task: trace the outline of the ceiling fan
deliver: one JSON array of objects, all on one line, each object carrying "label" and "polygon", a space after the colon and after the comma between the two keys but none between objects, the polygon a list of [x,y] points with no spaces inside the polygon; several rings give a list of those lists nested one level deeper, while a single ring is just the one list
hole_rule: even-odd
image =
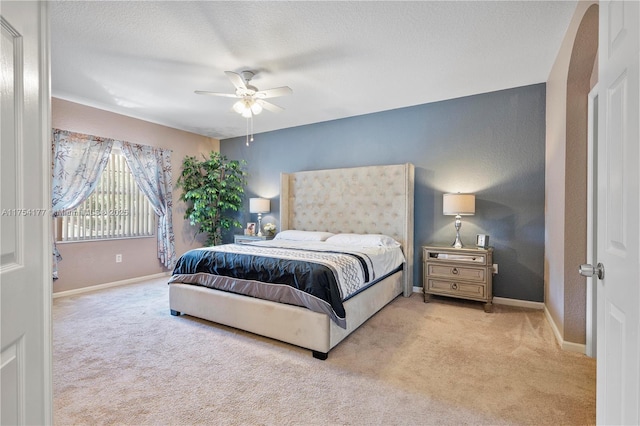
[{"label": "ceiling fan", "polygon": [[273,112],[279,112],[284,109],[272,103],[265,101],[265,99],[288,95],[292,93],[292,89],[286,86],[263,90],[260,90],[249,83],[255,74],[251,71],[243,71],[239,74],[231,71],[224,71],[229,78],[236,89],[235,93],[222,93],[198,90],[194,93],[199,94],[235,98],[239,99],[233,106],[234,111],[240,114],[245,118],[249,118],[260,113],[264,109]]}]

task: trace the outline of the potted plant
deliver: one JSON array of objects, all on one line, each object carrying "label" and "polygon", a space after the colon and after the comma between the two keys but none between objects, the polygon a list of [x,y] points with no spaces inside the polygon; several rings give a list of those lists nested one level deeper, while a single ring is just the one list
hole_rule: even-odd
[{"label": "potted plant", "polygon": [[184,189],[179,199],[187,204],[184,218],[190,220],[191,226],[199,225],[198,233],[203,232],[207,234],[206,245],[219,245],[222,241],[222,231],[235,227],[242,227],[241,223],[233,216],[242,206],[242,199],[246,182],[246,172],[243,168],[245,161],[229,160],[218,152],[212,151],[207,159],[204,155],[202,161],[194,156],[184,157],[181,174],[177,181],[177,187]]}]

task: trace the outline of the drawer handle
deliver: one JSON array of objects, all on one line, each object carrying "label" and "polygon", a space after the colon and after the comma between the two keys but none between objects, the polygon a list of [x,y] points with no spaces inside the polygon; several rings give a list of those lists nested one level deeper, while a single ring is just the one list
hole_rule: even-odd
[{"label": "drawer handle", "polygon": [[458,288],[458,284],[456,283],[452,283],[451,287],[453,290],[457,290]]},{"label": "drawer handle", "polygon": [[459,272],[457,268],[455,267],[454,267],[451,272],[453,273],[451,274],[457,275]]}]

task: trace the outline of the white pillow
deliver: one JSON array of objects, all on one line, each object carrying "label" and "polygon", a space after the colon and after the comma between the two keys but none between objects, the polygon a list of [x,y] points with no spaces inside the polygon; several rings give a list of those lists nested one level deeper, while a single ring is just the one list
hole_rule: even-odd
[{"label": "white pillow", "polygon": [[342,234],[337,234],[331,237],[326,240],[327,243],[336,244],[352,245],[362,247],[400,247],[401,244],[392,238],[382,234],[360,234],[340,233]]},{"label": "white pillow", "polygon": [[280,240],[303,241],[324,241],[335,234],[328,232],[314,231],[290,230],[286,230],[278,233],[274,238],[274,240]]}]

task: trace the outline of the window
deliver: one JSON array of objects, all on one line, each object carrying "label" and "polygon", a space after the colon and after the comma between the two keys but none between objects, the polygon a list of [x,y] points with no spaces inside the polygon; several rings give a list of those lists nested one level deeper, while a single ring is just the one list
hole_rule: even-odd
[{"label": "window", "polygon": [[147,237],[154,236],[155,222],[155,213],[147,198],[140,190],[136,183],[123,155],[118,148],[114,148],[111,153],[108,162],[95,190],[77,209],[62,212],[56,221],[58,241],[77,241],[124,238]]}]

